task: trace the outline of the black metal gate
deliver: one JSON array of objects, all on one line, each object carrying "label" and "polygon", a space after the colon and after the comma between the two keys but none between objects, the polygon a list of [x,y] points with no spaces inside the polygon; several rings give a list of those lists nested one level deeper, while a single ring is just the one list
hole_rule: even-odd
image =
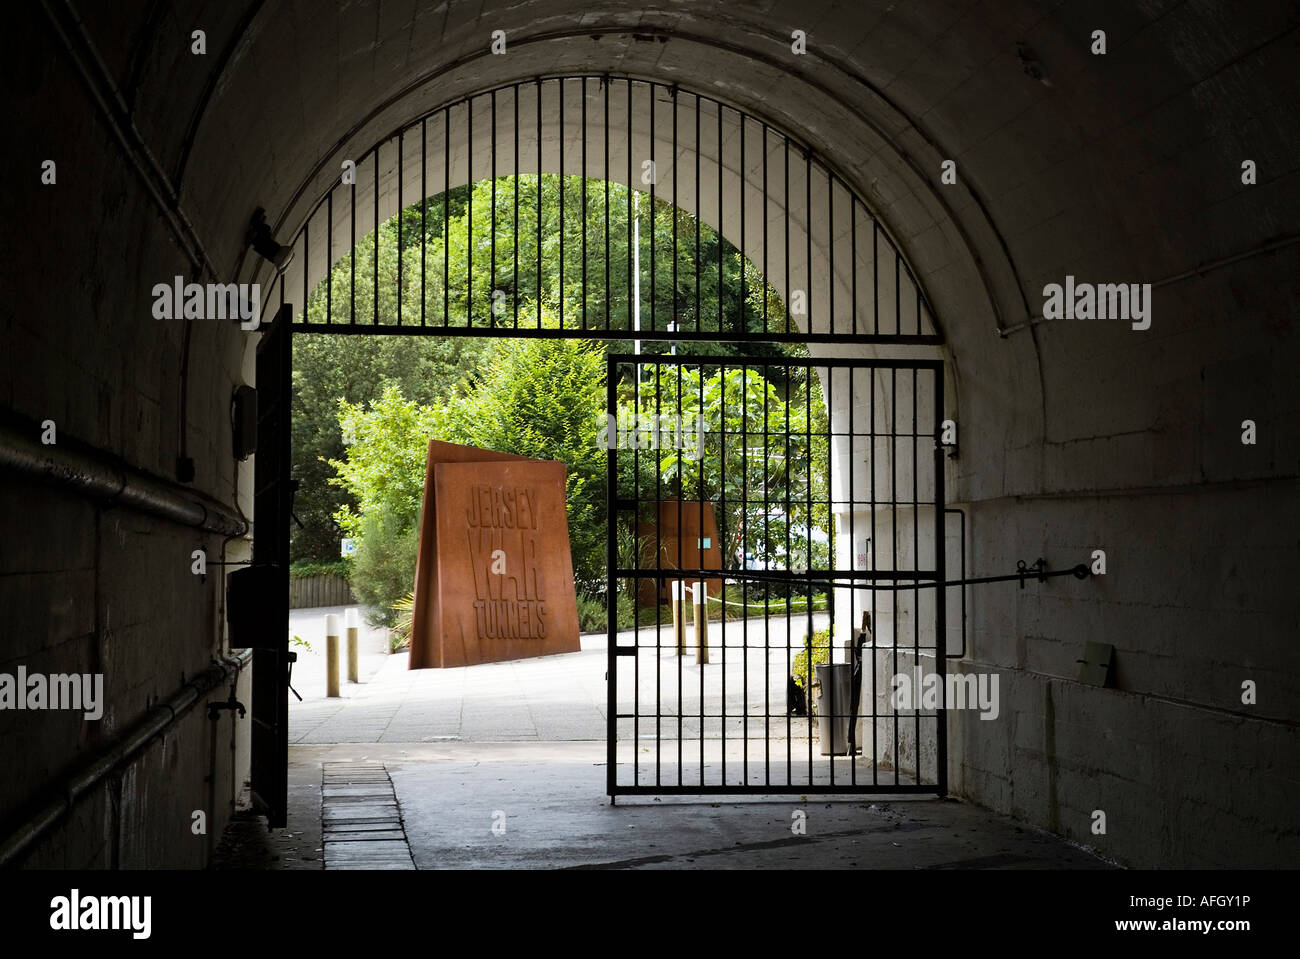
[{"label": "black metal gate", "polygon": [[291,307],[282,305],[271,325],[267,326],[257,347],[256,378],[258,401],[258,436],[254,473],[253,563],[273,570],[276,581],[272,594],[277,601],[266,605],[259,614],[267,618],[266,631],[277,645],[255,649],[253,662],[251,788],[271,827],[283,827],[287,820],[288,697],[289,651],[288,647],[289,535],[292,489],[290,477],[291,335]]},{"label": "black metal gate", "polygon": [[[808,143],[714,97],[632,76],[542,76],[470,94],[399,126],[369,146],[321,159],[341,167],[298,224],[290,261],[274,284],[280,304],[300,290],[302,307],[291,331],[300,334],[576,338],[633,343],[636,354],[609,361],[609,764],[609,792],[943,792],[943,713],[889,706],[889,684],[907,668],[942,674],[943,591],[942,462],[934,441],[943,413],[940,363],[790,359],[808,348],[861,350],[869,344],[934,348],[944,342],[926,295],[888,229],[855,187]],[[676,648],[695,627],[672,631],[673,585],[702,581],[714,607],[710,662],[694,666]],[[788,708],[817,685],[817,664],[831,654],[862,664],[843,695],[830,680],[815,723]],[[258,529],[269,511],[277,543],[287,515],[259,478]],[[700,427],[700,457],[687,457],[685,414],[699,412],[717,420]],[[675,450],[664,450],[665,420],[628,425],[623,407],[633,416],[669,417]],[[854,645],[864,610],[876,617],[869,644]],[[644,355],[669,340],[695,357]],[[264,707],[282,717],[283,688]],[[657,446],[618,445],[642,433]],[[831,731],[826,756],[820,753],[821,723]]]},{"label": "black metal gate", "polygon": [[938,361],[685,357],[641,354],[609,357],[607,388],[609,523],[608,574],[608,794],[945,792],[946,780],[944,698],[931,709],[909,694],[925,681],[942,687],[944,671],[944,548],[942,364]]}]

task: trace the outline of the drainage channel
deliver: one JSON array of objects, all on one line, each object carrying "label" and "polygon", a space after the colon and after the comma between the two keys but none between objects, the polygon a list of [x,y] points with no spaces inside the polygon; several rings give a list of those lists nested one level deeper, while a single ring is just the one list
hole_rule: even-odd
[{"label": "drainage channel", "polygon": [[324,869],[349,869],[410,870],[415,869],[391,777],[382,763],[331,762],[323,764],[322,809]]}]

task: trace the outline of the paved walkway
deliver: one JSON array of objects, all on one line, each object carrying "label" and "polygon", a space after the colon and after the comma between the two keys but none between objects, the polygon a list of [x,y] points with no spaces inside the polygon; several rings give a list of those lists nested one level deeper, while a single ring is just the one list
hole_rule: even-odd
[{"label": "paved walkway", "polygon": [[[300,649],[293,682],[304,701],[290,700],[290,743],[301,744],[360,742],[423,743],[446,741],[605,741],[607,638],[603,633],[582,635],[580,652],[460,668],[409,670],[407,653],[386,655],[383,631],[367,630],[362,639],[360,684],[341,683],[341,698],[325,697],[324,614],[333,610],[293,610],[290,629],[312,642],[310,653]],[[662,721],[665,734],[677,735],[680,715],[682,737],[700,739],[702,700],[707,714],[716,716],[725,695],[729,738],[762,738],[765,725],[784,736],[785,719],[765,724],[760,714],[784,715],[790,647],[801,648],[807,620],[791,631],[784,620],[774,620],[769,641],[761,619],[728,623],[724,650],[721,629],[714,623],[710,664],[697,667],[693,655],[677,656],[670,626],[662,628],[658,650],[654,649],[654,628],[641,629],[642,655],[620,659],[620,709],[671,717]],[[706,722],[705,738],[721,738],[723,724]],[[619,644],[632,643],[632,631],[618,633]],[[817,613],[813,629],[823,628],[828,618]],[[654,735],[650,720],[635,732]]]}]

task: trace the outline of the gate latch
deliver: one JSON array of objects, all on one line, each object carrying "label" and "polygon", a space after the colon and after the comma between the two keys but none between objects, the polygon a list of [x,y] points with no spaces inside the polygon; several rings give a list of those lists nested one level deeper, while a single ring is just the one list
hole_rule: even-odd
[{"label": "gate latch", "polygon": [[1046,560],[1040,557],[1032,566],[1027,566],[1024,560],[1017,560],[1017,573],[1020,578],[1019,585],[1022,590],[1025,588],[1025,577],[1032,574],[1036,576],[1039,582],[1045,582],[1047,577],[1044,575],[1046,571]]}]

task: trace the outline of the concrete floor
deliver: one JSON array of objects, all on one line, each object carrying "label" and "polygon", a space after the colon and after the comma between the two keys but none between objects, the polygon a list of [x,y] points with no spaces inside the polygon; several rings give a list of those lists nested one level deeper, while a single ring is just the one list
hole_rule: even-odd
[{"label": "concrete floor", "polygon": [[[604,743],[527,743],[351,744],[290,747],[290,827],[270,838],[263,861],[239,864],[282,869],[321,869],[321,787],[324,762],[381,762],[390,773],[417,869],[694,868],[727,869],[1106,869],[1112,867],[1083,849],[965,803],[928,799],[821,799],[795,796],[772,799],[719,802],[696,798],[623,799],[614,807],[605,794]],[[795,834],[795,823],[803,823],[805,834]]]},{"label": "concrete floor", "polygon": [[[317,869],[322,867],[322,781],[325,763],[379,763],[390,775],[416,868],[658,868],[1105,869],[1111,866],[1083,849],[965,803],[922,798],[790,796],[720,801],[697,797],[624,798],[612,806],[606,793],[604,636],[585,636],[581,653],[451,670],[407,671],[403,654],[387,656],[382,631],[364,631],[361,684],[344,685],[341,699],[324,697],[324,642],[315,638],[326,610],[294,610],[292,625],[314,648],[301,653],[294,682],[305,701],[291,700],[290,826],[271,835],[247,820],[236,825],[217,867]],[[729,686],[728,701],[763,691],[762,671],[753,691],[744,682]]]}]

